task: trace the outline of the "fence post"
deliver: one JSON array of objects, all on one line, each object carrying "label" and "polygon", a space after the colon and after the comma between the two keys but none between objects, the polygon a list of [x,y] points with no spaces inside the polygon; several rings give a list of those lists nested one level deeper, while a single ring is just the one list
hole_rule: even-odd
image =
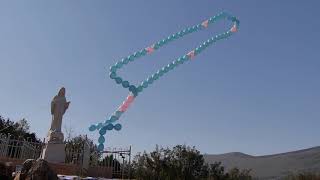
[{"label": "fence post", "polygon": [[4,153],[6,157],[9,156],[10,158],[10,152],[7,151],[9,151],[10,139],[10,133],[8,133],[6,142],[4,150]]},{"label": "fence post", "polygon": [[131,179],[131,146],[130,144],[129,155],[129,180]]},{"label": "fence post", "polygon": [[21,156],[17,158],[22,159],[24,159],[25,155],[24,157],[25,153],[24,155],[25,151],[25,140],[22,141],[22,142],[20,155],[18,156]]}]

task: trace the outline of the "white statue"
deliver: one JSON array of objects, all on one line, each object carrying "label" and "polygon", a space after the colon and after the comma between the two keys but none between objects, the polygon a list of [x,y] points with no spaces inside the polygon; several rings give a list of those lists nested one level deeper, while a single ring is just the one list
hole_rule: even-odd
[{"label": "white statue", "polygon": [[65,92],[65,88],[63,87],[59,90],[58,95],[55,96],[51,102],[51,107],[52,121],[50,131],[57,132],[61,132],[62,120],[64,114],[68,108],[70,103],[66,101]]},{"label": "white statue", "polygon": [[41,158],[51,162],[65,163],[65,149],[64,136],[61,130],[63,116],[68,108],[70,103],[66,101],[65,93],[65,89],[63,86],[59,91],[57,95],[55,96],[51,102],[51,111],[52,119],[51,126],[46,139],[46,143],[41,155]]},{"label": "white statue", "polygon": [[50,129],[48,133],[47,141],[49,142],[50,141],[62,142],[64,138],[63,134],[61,131],[62,121],[64,113],[65,113],[69,106],[70,102],[67,102],[66,100],[65,93],[66,91],[64,87],[62,87],[59,91],[57,95],[55,96],[51,102],[51,108],[52,120]]}]

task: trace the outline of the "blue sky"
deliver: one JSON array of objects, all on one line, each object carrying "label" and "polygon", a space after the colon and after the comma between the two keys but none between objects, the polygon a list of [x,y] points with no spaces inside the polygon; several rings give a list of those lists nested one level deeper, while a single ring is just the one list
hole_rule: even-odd
[{"label": "blue sky", "polygon": [[[204,153],[222,153],[237,151],[255,155],[271,154],[315,146],[319,145],[320,128],[320,81],[319,34],[320,24],[318,19],[320,2],[316,0],[302,1],[259,1],[255,0],[241,1],[236,0],[220,1],[207,0],[195,1],[174,0],[148,1],[139,0],[131,1],[84,1],[80,0],[56,1],[0,1],[0,102],[0,115],[14,119],[26,118],[30,121],[31,127],[41,138],[45,137],[51,123],[50,102],[61,86],[65,86],[67,90],[67,97],[71,102],[70,108],[65,115],[64,126],[73,128],[75,134],[86,134],[97,141],[98,132],[91,133],[86,129],[90,124],[104,121],[119,105],[129,92],[108,79],[108,68],[120,59],[190,25],[196,24],[224,10],[236,15],[241,20],[241,29],[236,35],[207,49],[192,62],[183,65],[157,81],[142,93],[121,120],[123,127],[121,131],[108,134],[106,145],[113,147],[133,145],[134,152],[153,149],[155,145],[170,146],[184,143],[195,146]],[[205,30],[169,44],[152,55],[140,59],[120,71],[121,75],[137,83],[164,65],[192,49],[208,38],[231,26],[227,23],[220,23]]]}]

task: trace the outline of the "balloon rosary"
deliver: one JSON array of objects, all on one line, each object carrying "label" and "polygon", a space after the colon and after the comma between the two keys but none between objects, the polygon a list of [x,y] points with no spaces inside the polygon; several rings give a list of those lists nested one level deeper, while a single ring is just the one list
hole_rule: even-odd
[{"label": "balloon rosary", "polygon": [[[115,80],[116,84],[122,85],[123,88],[128,88],[130,92],[126,99],[114,113],[103,123],[94,124],[89,127],[89,130],[92,131],[99,130],[100,136],[98,140],[99,143],[98,148],[99,151],[103,151],[105,139],[104,136],[106,132],[114,129],[118,131],[122,128],[121,123],[114,124],[129,107],[140,93],[155,81],[173,69],[189,60],[192,60],[195,56],[199,54],[209,46],[218,41],[227,38],[238,31],[239,27],[239,20],[234,16],[232,16],[224,12],[222,12],[208,19],[199,24],[189,27],[166,38],[150,46],[132,54],[124,58],[119,61],[114,65],[110,67],[110,78]],[[223,33],[217,35],[211,38],[204,42],[196,48],[185,55],[178,58],[166,66],[162,68],[142,82],[140,85],[136,86],[118,76],[117,74],[117,70],[140,57],[153,53],[156,50],[172,41],[180,38],[188,34],[201,30],[208,28],[209,25],[224,19],[226,19],[233,22],[233,25],[231,29]]]}]

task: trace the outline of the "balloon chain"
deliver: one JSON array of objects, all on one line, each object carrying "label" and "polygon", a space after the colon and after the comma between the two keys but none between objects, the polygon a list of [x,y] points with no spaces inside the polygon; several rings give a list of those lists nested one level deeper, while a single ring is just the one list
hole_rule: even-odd
[{"label": "balloon chain", "polygon": [[[171,35],[164,39],[148,47],[136,52],[129,56],[124,58],[119,61],[114,65],[110,67],[110,78],[115,80],[116,84],[122,85],[123,88],[127,88],[130,92],[126,99],[114,113],[104,123],[100,123],[89,126],[89,130],[92,131],[99,130],[100,136],[98,140],[99,144],[97,149],[101,151],[104,149],[104,144],[105,140],[104,136],[106,132],[114,129],[118,131],[123,127],[118,123],[114,125],[114,122],[120,119],[121,115],[126,112],[129,107],[140,93],[155,81],[176,67],[184,63],[189,60],[192,60],[195,56],[199,54],[209,46],[218,41],[227,38],[239,30],[239,20],[234,16],[232,16],[225,12],[222,12],[204,21],[200,24],[198,24]],[[156,50],[172,41],[180,38],[186,35],[200,30],[207,29],[209,25],[224,19],[226,19],[233,22],[233,25],[231,29],[227,31],[217,35],[209,39],[203,43],[193,50],[175,60],[166,66],[162,68],[142,82],[141,84],[137,86],[133,85],[128,81],[124,79],[117,75],[117,70],[123,67],[129,63],[134,61],[138,58],[152,53]]]}]

